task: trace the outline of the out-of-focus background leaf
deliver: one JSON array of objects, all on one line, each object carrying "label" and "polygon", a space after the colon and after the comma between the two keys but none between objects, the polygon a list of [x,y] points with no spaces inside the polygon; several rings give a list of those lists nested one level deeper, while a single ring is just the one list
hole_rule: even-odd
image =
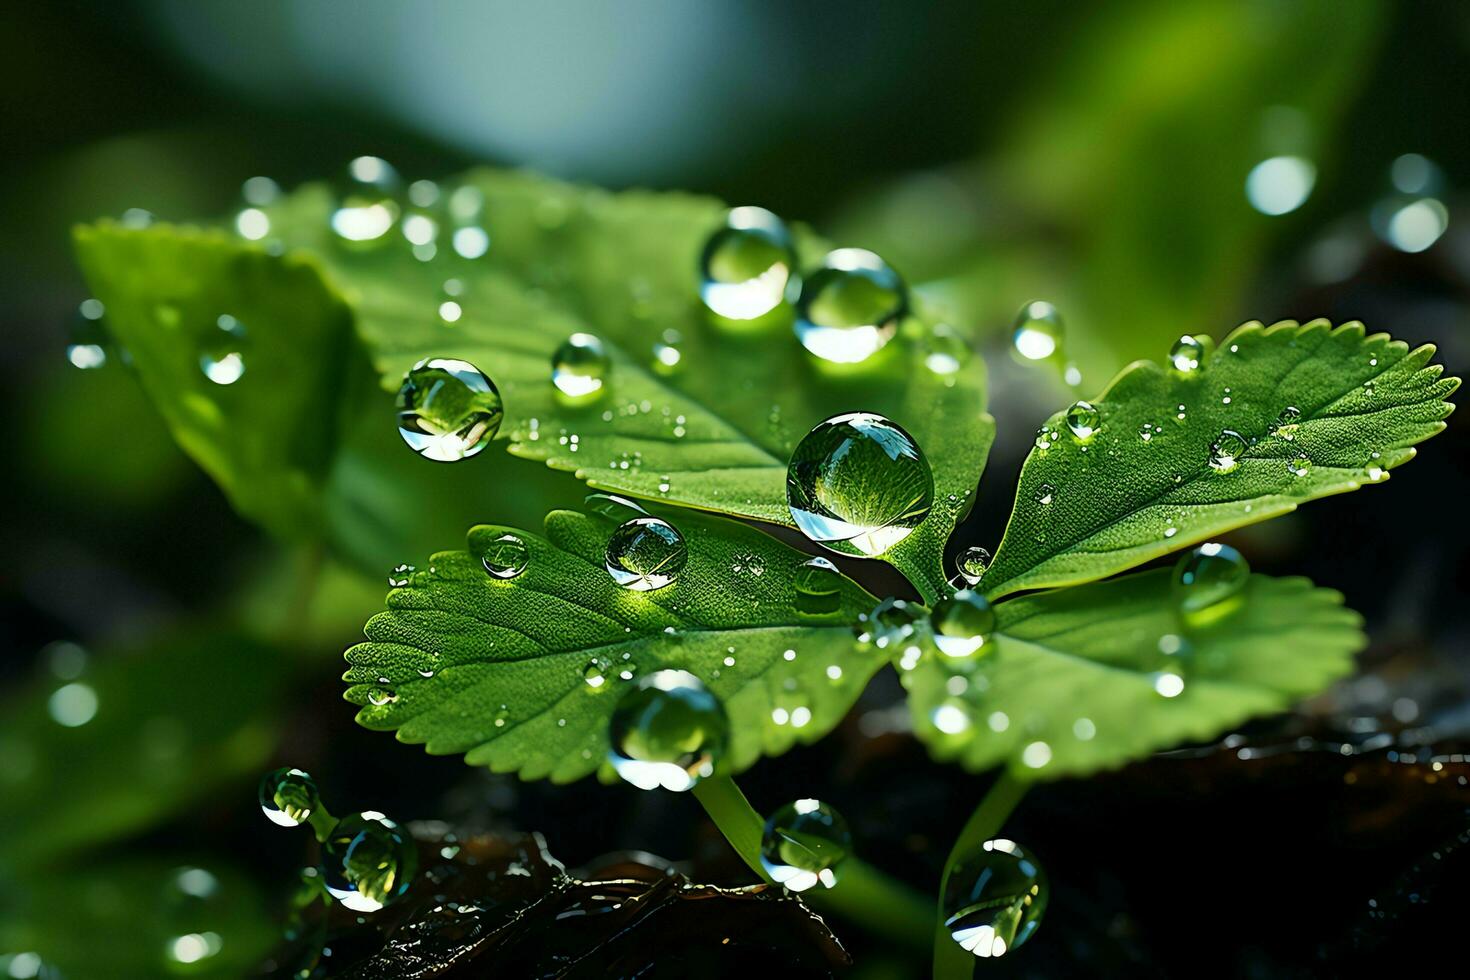
[{"label": "out-of-focus background leaf", "polygon": [[[1358,320],[1412,344],[1435,343],[1450,375],[1470,363],[1470,145],[1458,107],[1470,102],[1470,10],[1458,3],[1190,2],[971,4],[941,11],[859,2],[838,19],[819,6],[774,3],[445,3],[134,0],[102,6],[64,1],[7,9],[0,35],[0,125],[9,138],[0,167],[0,310],[9,460],[0,593],[5,723],[0,775],[24,766],[12,734],[23,721],[53,794],[0,794],[0,839],[14,828],[55,835],[21,864],[0,848],[0,920],[8,927],[64,906],[21,895],[133,894],[132,858],[166,869],[209,858],[240,866],[275,908],[309,851],[305,838],[267,826],[252,804],[257,767],[290,762],[315,771],[335,812],[376,806],[399,818],[463,817],[549,832],[551,847],[574,863],[611,848],[657,845],[676,858],[702,846],[693,802],[593,784],[526,787],[357,729],[340,697],[340,655],[384,593],[382,557],[421,563],[480,520],[534,527],[546,511],[581,499],[574,479],[502,453],[454,466],[431,466],[402,448],[386,412],[350,411],[325,489],[337,562],[287,549],[238,516],[223,492],[176,445],[118,349],[92,371],[66,362],[84,291],[69,248],[70,226],[108,215],[130,224],[227,216],[239,207],[242,181],[267,174],[288,190],[365,152],[386,156],[409,178],[437,178],[486,161],[614,187],[680,188],[769,207],[841,243],[878,249],[934,304],[983,340],[998,437],[972,512],[949,546],[997,544],[1035,427],[1074,396],[1054,368],[1019,365],[1006,352],[1013,311],[1036,296],[1057,302],[1068,322],[1067,354],[1093,394],[1132,356],[1159,357],[1175,332],[1224,333],[1242,319]],[[1451,516],[1469,462],[1462,417],[1446,433],[1377,493],[1334,498],[1230,538],[1266,574],[1306,574],[1364,614],[1370,640],[1358,672],[1308,712],[1417,743],[1466,736],[1466,526]],[[1142,887],[1178,861],[1177,847],[1119,858],[1075,815],[1096,813],[1098,798],[1138,796],[1130,767],[1109,787],[1059,783],[1032,796],[1037,850],[1071,863],[1035,954],[1061,974],[1081,962],[1134,974],[1190,972],[1201,947],[1222,948],[1202,923],[1231,920],[1246,896],[1204,879],[1191,893]],[[846,812],[867,855],[923,887],[980,788],[913,749],[898,683],[885,671],[832,738],[755,767],[743,782],[760,807],[819,791]],[[270,736],[187,792],[143,793],[94,749],[70,755],[62,739],[120,752],[168,705],[185,721],[176,765],[199,766],[219,724]],[[1298,925],[1222,953],[1221,969],[1262,974],[1309,971],[1346,898],[1310,883],[1340,881],[1345,850],[1302,855]],[[249,685],[190,693],[211,662],[241,656],[240,626],[269,639]],[[151,931],[96,928],[116,946],[117,975],[158,975],[168,964]],[[98,677],[97,714],[73,729],[49,711],[55,691]],[[88,975],[39,932],[5,929],[0,956],[42,950],[67,977]],[[1358,906],[1398,881],[1386,849],[1358,868]],[[1226,811],[1190,812],[1191,839],[1236,839]],[[53,642],[77,642],[92,652],[80,677],[56,674]],[[1256,188],[1265,214],[1247,198],[1247,177],[1260,162],[1299,157]],[[409,486],[439,504],[384,520]],[[1392,948],[1409,915],[1363,926]],[[1130,914],[1105,925],[1064,910],[1120,906]],[[144,727],[106,743],[113,706]],[[1336,776],[1333,814],[1362,803]],[[1147,815],[1111,803],[1117,826]],[[875,952],[839,928],[860,963]],[[201,633],[179,649],[179,622]]]}]

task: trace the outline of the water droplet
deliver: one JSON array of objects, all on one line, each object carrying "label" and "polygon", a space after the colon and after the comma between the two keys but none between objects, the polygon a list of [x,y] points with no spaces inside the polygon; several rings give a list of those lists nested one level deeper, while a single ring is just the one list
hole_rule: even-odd
[{"label": "water droplet", "polygon": [[610,762],[624,780],[644,790],[662,787],[674,791],[685,791],[713,773],[727,746],[729,723],[723,706],[696,676],[685,671],[664,669],[647,676],[621,697],[609,720]]},{"label": "water droplet", "polygon": [[761,865],[772,880],[795,892],[802,892],[820,883],[826,889],[837,884],[841,864],[854,847],[852,835],[843,816],[829,805],[814,799],[799,799],[776,810],[766,819],[761,844]]},{"label": "water droplet", "polygon": [[447,205],[449,222],[453,229],[450,236],[451,247],[458,256],[467,259],[478,259],[488,252],[491,242],[490,234],[485,227],[485,201],[483,192],[478,187],[471,184],[465,184],[458,187],[449,195]]},{"label": "water droplet", "polygon": [[395,588],[404,587],[410,584],[412,573],[416,570],[414,565],[404,563],[396,566],[391,570],[388,576],[388,586]]},{"label": "water droplet", "polygon": [[1294,441],[1298,431],[1302,414],[1300,410],[1294,406],[1287,406],[1281,412],[1269,431],[1270,435],[1279,437],[1287,441]]},{"label": "water droplet", "polygon": [[749,552],[739,552],[731,557],[730,569],[735,575],[740,576],[760,577],[764,575],[765,569],[765,561],[761,555]]},{"label": "water droplet", "polygon": [[972,586],[978,584],[988,568],[992,558],[991,554],[987,549],[977,546],[973,546],[968,548],[957,557],[956,562],[957,569],[965,582]]},{"label": "water droplet", "polygon": [[347,170],[347,179],[330,220],[332,230],[343,244],[356,247],[373,246],[386,240],[400,217],[400,205],[397,199],[400,181],[395,169],[378,157],[362,156],[350,161]]},{"label": "water droplet", "polygon": [[607,683],[607,672],[610,666],[601,658],[593,658],[587,664],[582,673],[583,678],[589,689],[596,691],[603,690]]},{"label": "water droplet", "polygon": [[1101,420],[1101,415],[1097,408],[1087,401],[1077,401],[1066,412],[1065,421],[1074,438],[1082,443],[1089,440],[1100,430]]},{"label": "water droplet", "polygon": [[653,345],[651,365],[656,374],[667,377],[677,373],[683,368],[682,337],[678,331],[671,328],[663,331],[659,341]]},{"label": "water droplet", "polygon": [[889,597],[879,602],[872,611],[861,618],[855,629],[867,635],[879,649],[896,648],[913,635],[919,612],[905,600]]},{"label": "water droplet", "polygon": [[1047,425],[1043,425],[1038,430],[1034,443],[1036,448],[1043,451],[1050,449],[1060,437],[1059,432]]},{"label": "water droplet", "polygon": [[247,338],[246,328],[233,315],[225,314],[217,318],[213,329],[209,331],[201,346],[199,365],[206,378],[218,385],[231,385],[240,379],[246,370],[242,348]]},{"label": "water droplet", "polygon": [[337,822],[321,845],[323,883],[329,893],[349,910],[366,913],[375,912],[396,900],[406,893],[417,870],[418,856],[415,841],[394,822],[378,812],[366,811],[348,816]]},{"label": "water droplet", "polygon": [[1316,168],[1312,161],[1300,156],[1283,155],[1270,157],[1256,164],[1248,174],[1245,185],[1246,197],[1253,208],[1265,215],[1278,216],[1296,210],[1307,200],[1315,184]]},{"label": "water droplet", "polygon": [[798,301],[794,329],[799,340],[808,351],[825,360],[836,363],[856,363],[866,359],[886,345],[896,333],[898,323],[908,310],[906,288],[899,276],[877,255],[861,249],[845,248],[830,252],[819,267],[803,283]]},{"label": "water droplet", "polygon": [[781,304],[799,283],[795,275],[797,258],[789,231],[778,216],[760,207],[745,206],[732,209],[726,214],[724,224],[709,237],[700,256],[701,298],[710,311],[729,320],[749,320],[763,316]]},{"label": "water droplet", "polygon": [[584,509],[587,513],[599,516],[619,524],[640,517],[649,516],[647,511],[637,502],[619,495],[599,492],[587,494],[584,498]]},{"label": "water droplet", "polygon": [[485,548],[481,556],[482,565],[489,574],[499,579],[510,579],[520,575],[527,568],[530,557],[529,547],[521,537],[512,533],[505,533],[494,538]]},{"label": "water droplet", "polygon": [[951,658],[968,658],[979,652],[996,627],[996,617],[991,605],[982,594],[968,589],[964,589],[935,603],[930,618],[934,641],[942,653]]},{"label": "water droplet", "polygon": [[493,720],[495,727],[502,728],[507,724],[509,717],[509,710],[507,705],[501,704],[494,715]]},{"label": "water droplet", "polygon": [[1187,374],[1196,371],[1202,363],[1204,354],[1204,345],[1193,336],[1185,335],[1175,342],[1169,353],[1169,362],[1176,371]]},{"label": "water droplet", "polygon": [[1043,483],[1039,485],[1034,493],[1033,498],[1039,504],[1043,506],[1049,505],[1053,502],[1056,492],[1055,488],[1049,483]]},{"label": "water droplet", "polygon": [[370,704],[377,707],[382,707],[397,702],[399,696],[392,688],[381,686],[369,687],[367,694],[367,698]]},{"label": "water droplet", "polygon": [[1223,431],[1211,446],[1208,463],[1211,469],[1221,473],[1228,473],[1234,470],[1247,450],[1247,443],[1239,433],[1228,429]]},{"label": "water droplet", "polygon": [[1185,554],[1177,563],[1173,573],[1172,588],[1175,604],[1184,623],[1194,628],[1210,625],[1237,610],[1244,601],[1244,591],[1250,572],[1247,562],[1235,548],[1219,543],[1206,543]]},{"label": "water droplet", "polygon": [[1301,477],[1306,476],[1310,471],[1312,464],[1310,458],[1304,455],[1298,455],[1288,462],[1288,467],[1290,471],[1294,476]]},{"label": "water droplet", "polygon": [[1146,443],[1150,442],[1155,433],[1155,426],[1147,422],[1141,424],[1139,431],[1139,436],[1142,441]]},{"label": "water droplet", "polygon": [[605,554],[605,568],[618,585],[634,591],[649,591],[665,587],[675,581],[687,561],[688,550],[683,538],[673,526],[659,518],[648,516],[626,521],[614,530],[607,543]]},{"label": "water droplet", "polygon": [[258,797],[261,808],[266,817],[277,825],[286,827],[297,826],[308,820],[311,815],[320,805],[319,791],[312,777],[300,769],[286,767],[277,769],[265,775],[259,784]]},{"label": "water droplet", "polygon": [[996,838],[984,843],[975,854],[956,863],[946,881],[943,899],[944,926],[961,947],[979,957],[998,957],[1026,942],[1039,926],[1049,899],[1049,887],[1044,871],[1032,855],[1014,842]]},{"label": "water droplet", "polygon": [[101,322],[105,312],[104,305],[94,297],[81,302],[72,320],[69,341],[66,351],[67,360],[75,367],[84,370],[98,369],[106,365],[108,338]]},{"label": "water droplet", "polygon": [[798,611],[807,615],[827,615],[835,612],[840,608],[842,575],[831,561],[822,557],[814,557],[803,563],[798,569],[793,581],[795,604]]},{"label": "water droplet", "polygon": [[594,335],[586,333],[573,333],[553,354],[551,379],[556,388],[566,397],[575,400],[591,400],[601,391],[610,369],[610,361],[602,341]]},{"label": "water droplet", "polygon": [[397,398],[399,433],[407,445],[424,458],[442,462],[452,462],[471,457],[482,451],[498,432],[503,416],[501,397],[494,383],[474,365],[457,359],[429,358],[419,362],[406,374]]},{"label": "water droplet", "polygon": [[1013,332],[1013,347],[1018,356],[1028,361],[1040,361],[1052,357],[1061,347],[1064,329],[1061,315],[1051,303],[1038,300],[1027,303],[1018,314]]},{"label": "water droplet", "polygon": [[893,422],[875,414],[858,412],[835,416],[820,423],[798,443],[787,469],[787,501],[795,524],[810,539],[840,554],[877,557],[907,537],[928,514],[933,500],[933,481],[928,462],[909,434]]},{"label": "water droplet", "polygon": [[951,326],[942,323],[934,326],[926,342],[924,362],[927,368],[933,373],[946,376],[957,373],[970,358],[971,350],[964,338]]}]

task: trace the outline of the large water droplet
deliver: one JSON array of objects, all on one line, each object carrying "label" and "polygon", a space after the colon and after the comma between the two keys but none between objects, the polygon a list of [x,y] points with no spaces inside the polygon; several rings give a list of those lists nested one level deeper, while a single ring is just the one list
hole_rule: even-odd
[{"label": "large water droplet", "polygon": [[713,773],[727,746],[729,723],[722,704],[693,673],[665,668],[647,676],[621,697],[609,721],[610,763],[624,780],[642,789],[662,788],[683,792]]},{"label": "large water droplet", "polygon": [[965,582],[972,586],[978,584],[988,568],[992,558],[991,554],[987,549],[977,546],[971,546],[957,556],[956,563],[957,570]]},{"label": "large water droplet", "polygon": [[490,575],[500,579],[509,579],[520,575],[527,568],[530,558],[530,551],[525,541],[514,533],[505,533],[493,539],[485,548],[481,556],[482,565]]},{"label": "large water droplet", "polygon": [[840,608],[842,575],[830,560],[820,557],[814,557],[806,562],[798,569],[793,582],[796,609],[800,612],[809,615],[825,615],[835,612]]},{"label": "large water droplet", "polygon": [[610,361],[602,341],[596,336],[586,333],[573,333],[553,354],[551,379],[556,388],[566,397],[575,400],[590,400],[599,394],[610,369]]},{"label": "large water droplet", "polygon": [[846,248],[832,251],[802,285],[794,327],[797,337],[806,349],[822,359],[836,363],[856,363],[864,360],[885,346],[895,334],[900,320],[907,311],[906,288],[899,276],[878,256],[862,249]]},{"label": "large water droplet", "polygon": [[1221,473],[1229,473],[1235,469],[1247,450],[1247,443],[1239,433],[1228,429],[1223,431],[1211,446],[1208,463],[1211,469]]},{"label": "large water droplet", "polygon": [[1085,401],[1077,401],[1066,411],[1065,422],[1075,439],[1084,442],[1090,440],[1100,428],[1101,422],[1101,415],[1098,409],[1090,403]]},{"label": "large water droplet", "polygon": [[1013,333],[1013,344],[1016,354],[1026,361],[1041,361],[1052,357],[1061,347],[1064,329],[1062,317],[1054,306],[1049,302],[1039,300],[1028,303],[1022,307],[1017,317]]},{"label": "large water droplet", "polygon": [[1206,543],[1183,555],[1176,565],[1173,575],[1172,588],[1175,603],[1184,624],[1196,628],[1209,625],[1236,611],[1244,601],[1244,591],[1250,572],[1247,562],[1235,548],[1219,543]]},{"label": "large water droplet", "polygon": [[266,817],[279,826],[292,827],[305,822],[320,805],[319,791],[312,777],[300,769],[285,767],[266,774],[259,783],[258,797],[261,808]]},{"label": "large water droplet", "polygon": [[665,587],[675,581],[687,561],[688,551],[684,539],[674,527],[660,518],[645,516],[627,521],[614,530],[608,541],[605,552],[605,568],[618,585],[634,591],[649,591]]},{"label": "large water droplet", "polygon": [[996,617],[991,605],[982,594],[968,589],[964,589],[935,603],[930,618],[934,641],[942,653],[951,658],[967,658],[979,652],[995,629]]},{"label": "large water droplet", "polygon": [[400,205],[397,199],[400,181],[395,169],[378,157],[362,156],[350,161],[347,170],[347,180],[339,196],[337,206],[331,217],[331,229],[344,244],[359,247],[376,245],[387,240],[399,217]]},{"label": "large water droplet", "polygon": [[797,258],[789,231],[779,217],[763,208],[746,206],[731,209],[726,215],[725,223],[710,236],[700,256],[701,297],[707,308],[717,315],[732,320],[751,320],[765,315],[782,303],[791,288],[798,285],[794,272]]},{"label": "large water droplet", "polygon": [[474,456],[483,450],[498,432],[503,416],[501,397],[494,383],[475,366],[462,360],[431,358],[420,361],[406,374],[397,399],[399,433],[410,448],[427,459],[450,462]]},{"label": "large water droplet", "polygon": [[814,799],[799,799],[776,810],[766,819],[761,844],[761,864],[772,880],[795,892],[804,891],[820,883],[826,889],[837,884],[840,866],[852,849],[853,839],[845,818],[831,806]]},{"label": "large water droplet", "polygon": [[367,811],[345,817],[334,826],[321,846],[323,881],[328,892],[346,908],[359,912],[376,912],[405,894],[417,870],[418,861],[417,846],[410,835],[381,813]]},{"label": "large water droplet", "polygon": [[1204,345],[1193,336],[1185,335],[1175,342],[1169,353],[1169,362],[1176,371],[1186,374],[1196,371],[1201,365],[1204,355]]},{"label": "large water droplet", "polygon": [[858,412],[835,416],[819,424],[796,446],[787,470],[787,500],[795,525],[809,538],[840,554],[872,557],[880,556],[909,535],[929,513],[933,499],[933,480],[928,462],[909,434],[893,422],[875,414]]},{"label": "large water droplet", "polygon": [[1025,850],[1010,840],[994,839],[984,843],[976,854],[957,863],[948,876],[943,897],[944,924],[951,936],[961,947],[979,957],[998,957],[1026,942],[1038,928],[1049,899],[1048,883],[1041,865]]},{"label": "large water droplet", "polygon": [[217,318],[213,329],[209,331],[202,343],[199,359],[200,369],[209,380],[218,385],[231,385],[240,379],[245,371],[243,348],[247,338],[247,332],[243,324],[232,315],[224,314]]}]

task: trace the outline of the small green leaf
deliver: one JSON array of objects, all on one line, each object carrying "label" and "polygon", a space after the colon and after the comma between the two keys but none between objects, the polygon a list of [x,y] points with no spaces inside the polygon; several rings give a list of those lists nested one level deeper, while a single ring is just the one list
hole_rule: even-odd
[{"label": "small green leaf", "polygon": [[[323,284],[315,265],[300,257],[275,258],[258,249],[244,249],[223,234],[162,226],[134,231],[107,223],[75,230],[76,248],[90,287],[105,304],[108,329],[129,354],[145,388],[184,449],[217,481],[240,512],[285,537],[314,536],[320,527],[320,489],[332,462],[349,371],[368,370],[353,340],[349,311]],[[201,357],[239,356],[212,380],[203,369]]]},{"label": "small green leaf", "polygon": [[[797,611],[791,582],[806,556],[741,523],[689,513],[671,515],[688,546],[688,561],[675,582],[659,590],[633,593],[614,584],[604,567],[604,550],[613,522],[563,511],[548,515],[545,538],[503,527],[477,527],[469,533],[469,552],[440,553],[388,597],[388,609],[368,622],[365,642],[348,650],[347,699],[364,706],[357,719],[368,728],[391,731],[435,754],[465,753],[467,763],[559,782],[577,779],[605,765],[608,717],[630,681],[618,676],[627,669],[637,678],[666,667],[692,671],[721,699],[731,719],[731,742],[722,770],[742,770],[762,754],[780,754],[799,741],[813,741],[837,723],[881,664],[882,656],[855,650],[850,625],[874,600],[845,579],[837,612],[813,617]],[[511,532],[530,548],[526,570],[507,580],[488,575],[479,558],[492,541]],[[584,677],[594,660],[604,681],[595,688]]]},{"label": "small green leaf", "polygon": [[[1442,366],[1430,364],[1433,347],[1410,348],[1382,334],[1365,336],[1361,323],[1334,328],[1320,319],[1309,323],[1248,324],[1236,330],[1192,372],[1143,361],[1128,367],[1093,404],[1101,411],[1101,430],[1083,443],[1072,437],[1060,412],[1047,423],[1058,436],[1048,449],[1035,448],[1023,466],[1014,510],[983,587],[992,598],[1020,590],[1072,584],[1105,577],[1227,530],[1289,512],[1300,503],[1386,479],[1389,470],[1413,457],[1413,445],[1439,432],[1453,407],[1445,401],[1459,380],[1441,377]],[[1244,451],[1228,466],[1211,448],[1219,442],[1233,443],[1236,434]]]},{"label": "small green leaf", "polygon": [[[942,546],[970,502],[994,431],[984,410],[984,369],[978,357],[969,357],[954,373],[938,374],[924,366],[931,320],[910,317],[899,337],[861,366],[830,366],[806,354],[792,334],[789,312],[744,325],[714,324],[697,297],[697,259],[704,239],[720,222],[724,208],[711,198],[641,192],[614,194],[522,173],[476,170],[461,185],[482,194],[491,247],[483,259],[461,259],[442,241],[438,258],[422,263],[400,241],[376,250],[342,249],[329,231],[330,196],[317,187],[303,189],[269,210],[272,230],[287,246],[315,254],[346,297],[386,389],[396,391],[407,368],[426,356],[463,358],[487,371],[505,399],[502,433],[513,453],[571,472],[596,488],[791,526],[784,483],[790,451],[815,424],[841,411],[872,411],[895,420],[914,436],[935,470],[936,506],[924,526],[887,556],[932,597],[943,588]],[[550,382],[552,354],[571,334],[594,333],[606,346],[613,366],[600,395],[587,404],[568,404]],[[672,374],[653,369],[653,347],[673,330],[682,357]],[[811,261],[823,246],[808,237],[804,250]],[[439,314],[446,300],[455,303],[452,323]],[[449,279],[458,281],[453,296],[444,291]]]},{"label": "small green leaf", "polygon": [[[972,771],[1002,765],[1028,778],[1071,776],[1113,767],[1183,741],[1209,739],[1253,716],[1279,711],[1352,671],[1352,655],[1365,644],[1357,614],[1341,605],[1341,595],[1301,579],[1254,575],[1247,581],[1243,608],[1207,631],[1184,634],[1176,620],[1167,568],[1102,582],[1018,598],[996,605],[997,627],[983,658],[966,674],[932,651],[904,675],[917,732],[938,759],[956,759]],[[1161,681],[1172,663],[1182,667],[1182,692]]]},{"label": "small green leaf", "polygon": [[38,681],[0,707],[0,793],[5,801],[4,833],[0,835],[0,867],[19,868],[43,864],[70,850],[141,830],[207,796],[224,783],[261,769],[274,745],[273,714],[286,686],[287,666],[277,650],[246,637],[202,631],[184,634],[141,649],[108,651],[75,680]]}]

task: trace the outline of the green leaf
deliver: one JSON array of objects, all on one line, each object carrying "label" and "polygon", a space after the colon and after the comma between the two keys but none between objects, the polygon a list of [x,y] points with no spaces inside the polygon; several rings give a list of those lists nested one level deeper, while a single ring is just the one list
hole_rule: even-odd
[{"label": "green leaf", "polygon": [[[347,377],[354,368],[366,370],[352,336],[348,311],[322,283],[315,265],[303,257],[276,258],[259,249],[244,249],[223,234],[165,227],[134,231],[106,223],[75,230],[76,248],[90,287],[106,306],[107,327],[130,355],[144,386],[182,447],[219,483],[239,511],[285,537],[313,537],[320,525],[320,490],[333,458]],[[232,384],[215,383],[201,369],[202,355],[240,353],[246,373]],[[245,333],[235,342],[219,326],[220,316],[234,317]]]},{"label": "green leaf", "polygon": [[[1237,329],[1192,372],[1184,373],[1146,361],[1129,366],[1093,404],[1102,412],[1102,429],[1084,444],[1071,437],[1060,412],[1047,422],[1060,436],[1048,449],[1034,449],[1023,465],[1015,508],[983,586],[989,596],[1103,578],[1230,529],[1289,512],[1300,503],[1386,479],[1389,470],[1413,457],[1413,445],[1439,432],[1453,407],[1444,400],[1458,387],[1458,379],[1441,378],[1442,366],[1430,364],[1433,347],[1410,348],[1382,334],[1365,336],[1361,323],[1334,328],[1320,319],[1302,326],[1288,320],[1266,329],[1256,322]],[[1239,434],[1249,446],[1237,466],[1225,473],[1211,466],[1211,447],[1227,429]],[[1290,406],[1301,413],[1295,431],[1277,429],[1282,412]]]},{"label": "green leaf", "polygon": [[[347,699],[364,706],[357,718],[368,729],[396,730],[401,741],[424,744],[432,754],[465,753],[467,763],[559,782],[575,780],[605,766],[608,718],[628,682],[617,675],[627,666],[641,676],[666,667],[694,672],[721,699],[731,719],[731,743],[722,769],[729,773],[822,735],[840,720],[882,661],[882,656],[855,650],[850,624],[874,602],[859,586],[843,581],[840,610],[820,617],[802,614],[794,608],[791,581],[806,556],[743,524],[689,513],[673,516],[688,545],[688,563],[673,584],[651,592],[630,592],[614,584],[603,566],[610,521],[562,511],[547,516],[545,538],[499,526],[474,528],[469,534],[469,552],[440,553],[388,597],[388,610],[368,621],[366,642],[348,650]],[[515,532],[530,547],[529,565],[518,577],[503,581],[487,574],[477,556],[494,537]],[[593,657],[605,664],[606,683],[594,690],[583,676]],[[389,690],[395,699],[377,705],[374,688]]]},{"label": "green leaf", "polygon": [[[1171,571],[1158,569],[1104,582],[1017,598],[996,606],[997,626],[985,655],[968,674],[934,652],[903,674],[917,731],[938,759],[956,759],[972,771],[1000,765],[1028,778],[1075,776],[1118,765],[1184,741],[1209,739],[1253,716],[1279,711],[1352,671],[1352,655],[1365,644],[1357,614],[1341,605],[1340,593],[1315,587],[1302,578],[1249,577],[1242,608],[1207,631],[1182,635],[1170,596]],[[1184,689],[1166,698],[1155,687],[1161,669],[1172,660],[1184,665]],[[1159,642],[1166,637],[1182,638],[1184,650],[1166,657]]]},{"label": "green leaf", "polygon": [[[939,375],[924,367],[928,321],[912,317],[894,342],[861,367],[827,365],[808,356],[792,335],[788,311],[745,326],[713,323],[698,300],[696,266],[701,244],[722,218],[723,207],[713,199],[632,191],[616,195],[521,173],[474,170],[463,182],[483,193],[491,251],[476,261],[455,257],[445,242],[437,259],[420,263],[400,242],[376,250],[342,249],[329,232],[330,196],[317,186],[303,189],[269,210],[273,230],[287,246],[315,254],[347,298],[386,390],[396,391],[407,368],[427,356],[462,357],[490,374],[505,399],[502,434],[513,453],[574,473],[596,488],[791,526],[784,485],[787,461],[797,441],[818,422],[842,411],[865,410],[888,416],[912,434],[928,457],[936,477],[936,506],[925,526],[887,556],[932,597],[943,588],[942,545],[970,502],[992,437],[994,424],[985,413],[983,366],[974,356],[955,374]],[[569,406],[550,383],[552,353],[572,332],[593,332],[607,344],[614,368],[601,396],[589,405]],[[668,329],[680,334],[681,369],[666,377],[652,368],[652,347]],[[438,314],[449,277],[463,283],[460,317],[450,326]],[[815,259],[822,245],[806,240],[807,259]]]},{"label": "green leaf", "polygon": [[[285,692],[287,672],[282,656],[273,648],[241,636],[205,632],[184,634],[140,649],[106,651],[78,679],[38,681],[0,706],[0,793],[5,801],[0,847],[0,869],[43,865],[64,852],[146,828],[208,795],[224,783],[261,770],[274,744],[273,709]],[[58,721],[57,709],[73,704],[69,726]],[[88,718],[84,707],[95,698],[95,714]]]}]

